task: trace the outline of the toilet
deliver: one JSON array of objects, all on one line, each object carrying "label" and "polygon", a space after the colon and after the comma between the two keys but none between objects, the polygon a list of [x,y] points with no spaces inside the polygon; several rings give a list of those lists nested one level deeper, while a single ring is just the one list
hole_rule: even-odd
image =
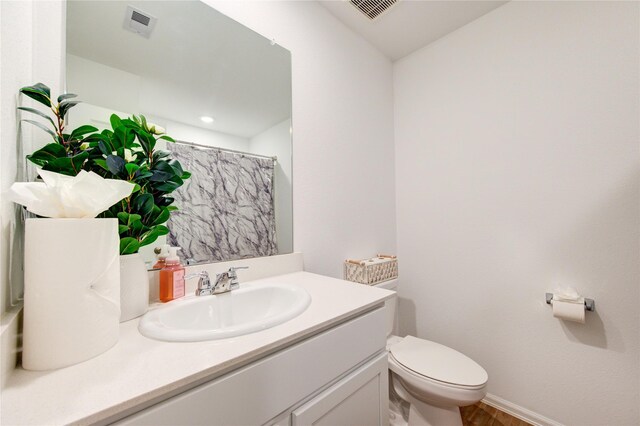
[{"label": "toilet", "polygon": [[[396,318],[397,296],[385,303],[388,317],[387,330],[387,345],[390,376],[390,392],[394,392],[397,396],[409,405],[408,426],[430,425],[435,426],[455,426],[462,425],[459,407],[473,404],[485,397],[488,374],[480,365],[460,352],[438,343],[410,336],[402,337],[392,335]],[[376,287],[397,291],[398,279],[377,284]]]}]

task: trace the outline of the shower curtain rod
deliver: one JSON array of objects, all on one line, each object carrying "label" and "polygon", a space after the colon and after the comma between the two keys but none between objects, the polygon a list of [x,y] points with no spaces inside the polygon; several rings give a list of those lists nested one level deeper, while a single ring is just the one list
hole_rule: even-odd
[{"label": "shower curtain rod", "polygon": [[277,156],[267,156],[246,152],[225,148],[221,148],[219,147],[191,142],[176,140],[175,143],[184,145],[193,146],[227,152],[253,157],[268,159],[275,161],[277,161]]}]

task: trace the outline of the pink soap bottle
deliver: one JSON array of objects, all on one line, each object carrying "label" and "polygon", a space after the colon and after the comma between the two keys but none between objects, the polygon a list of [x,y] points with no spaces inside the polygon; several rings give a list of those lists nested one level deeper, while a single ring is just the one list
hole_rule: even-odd
[{"label": "pink soap bottle", "polygon": [[160,275],[160,280],[159,297],[161,302],[168,302],[185,295],[185,268],[180,264],[180,260],[176,253],[181,247],[169,247],[169,254],[166,259],[164,266],[159,273]]}]

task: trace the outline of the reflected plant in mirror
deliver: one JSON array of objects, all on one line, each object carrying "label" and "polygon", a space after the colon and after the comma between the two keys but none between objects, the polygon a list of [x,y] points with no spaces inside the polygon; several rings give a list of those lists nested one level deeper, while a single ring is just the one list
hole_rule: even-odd
[{"label": "reflected plant in mirror", "polygon": [[98,140],[90,142],[90,147],[99,150],[101,158],[96,158],[90,163],[94,172],[106,178],[125,180],[135,185],[132,195],[119,202],[99,216],[107,218],[117,218],[119,222],[120,246],[120,255],[138,253],[139,249],[154,242],[160,237],[169,233],[169,229],[164,225],[169,219],[171,212],[178,209],[173,204],[174,198],[167,195],[184,184],[191,174],[183,169],[179,161],[171,158],[171,152],[157,148],[158,141],[175,142],[172,138],[164,134],[164,129],[149,123],[143,115],[122,119],[113,113],[110,118],[112,130],[106,129],[93,137]]},{"label": "reflected plant in mirror", "polygon": [[[185,262],[205,263],[293,252],[291,112],[291,54],[285,48],[225,16],[203,2],[193,0],[171,1],[81,1],[67,0],[66,81],[68,90],[82,94],[83,102],[69,115],[70,127],[88,124],[100,129],[111,127],[110,117],[113,112],[120,117],[143,116],[166,129],[176,143],[158,139],[155,148],[167,152],[193,175],[170,194],[179,208],[149,238],[157,238],[151,245],[142,240],[139,251],[149,267],[155,262],[154,248],[166,243],[182,247],[181,256]],[[103,172],[126,178],[128,163],[113,159],[101,165]],[[141,35],[139,22],[131,19],[132,9],[154,21]],[[130,239],[141,235],[132,233],[137,226],[121,213],[123,230]],[[157,227],[167,214],[154,210],[150,215],[158,218]],[[139,207],[147,207],[141,200]]]}]

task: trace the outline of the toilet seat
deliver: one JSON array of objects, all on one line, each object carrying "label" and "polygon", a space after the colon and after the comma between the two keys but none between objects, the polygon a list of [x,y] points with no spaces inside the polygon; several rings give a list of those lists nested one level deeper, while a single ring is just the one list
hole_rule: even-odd
[{"label": "toilet seat", "polygon": [[446,385],[462,389],[482,389],[488,381],[488,375],[484,369],[474,361],[463,354],[446,346],[430,341],[408,336],[389,347],[389,352],[397,366],[428,381],[434,381],[441,385]]}]

